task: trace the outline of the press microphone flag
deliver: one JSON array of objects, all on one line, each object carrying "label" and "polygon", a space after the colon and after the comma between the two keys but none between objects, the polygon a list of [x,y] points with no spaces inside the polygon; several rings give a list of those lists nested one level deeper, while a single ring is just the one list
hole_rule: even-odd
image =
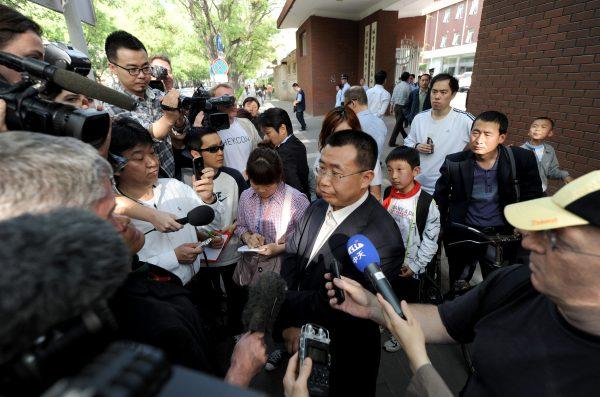
[{"label": "press microphone flag", "polygon": [[369,279],[374,287],[392,307],[399,316],[404,317],[399,301],[385,275],[379,266],[380,262],[380,258],[375,247],[367,237],[360,234],[358,234],[351,237],[347,243],[347,250],[352,262],[358,270],[364,273]]}]

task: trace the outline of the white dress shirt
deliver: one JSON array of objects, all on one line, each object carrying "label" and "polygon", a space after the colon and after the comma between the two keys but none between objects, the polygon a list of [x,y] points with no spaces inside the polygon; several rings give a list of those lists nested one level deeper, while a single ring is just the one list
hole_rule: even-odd
[{"label": "white dress shirt", "polygon": [[349,216],[361,205],[367,200],[369,193],[367,189],[362,196],[354,203],[338,210],[334,211],[330,205],[329,205],[325,215],[325,219],[318,233],[310,256],[307,265],[311,262],[314,257],[321,248],[337,228]]},{"label": "white dress shirt", "polygon": [[404,106],[413,88],[411,85],[404,81],[402,81],[394,87],[392,95],[391,100],[394,105],[399,105]]},{"label": "white dress shirt", "polygon": [[382,85],[376,84],[375,86],[367,90],[367,94],[369,110],[375,115],[382,119],[389,106],[391,95]]},{"label": "white dress shirt", "polygon": [[[140,260],[160,267],[178,276],[184,285],[188,283],[195,274],[199,271],[202,254],[198,256],[192,265],[180,264],[175,253],[175,249],[185,243],[197,243],[196,227],[188,224],[177,232],[163,233],[154,230],[145,235],[145,244],[138,254]],[[193,209],[201,205],[205,205],[194,190],[189,186],[175,179],[159,178],[153,190],[155,196],[150,200],[140,202],[146,205],[173,214],[178,218],[183,218]],[[215,212],[215,220],[207,227],[211,229],[218,229],[221,225],[221,214],[224,208],[218,199],[214,204],[209,205]],[[145,221],[132,219],[133,225],[143,233],[153,230],[153,225]]]}]

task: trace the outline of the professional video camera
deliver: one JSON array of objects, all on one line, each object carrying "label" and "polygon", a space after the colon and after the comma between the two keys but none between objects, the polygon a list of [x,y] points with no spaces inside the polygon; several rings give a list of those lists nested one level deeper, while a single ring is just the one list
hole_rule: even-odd
[{"label": "professional video camera", "polygon": [[[205,128],[215,131],[223,130],[229,128],[229,115],[218,110],[219,108],[224,109],[230,108],[235,105],[235,97],[228,95],[211,98],[209,92],[200,87],[194,93],[192,97],[180,97],[179,102],[178,109],[182,111],[186,111],[190,125],[193,125],[195,119],[200,111],[204,112],[204,117],[201,128]],[[163,110],[175,110],[175,109],[162,105]]]},{"label": "professional video camera", "polygon": [[94,109],[78,109],[72,106],[53,102],[40,98],[40,94],[46,95],[50,92],[63,89],[101,100],[132,111],[136,105],[135,101],[123,94],[94,82],[74,72],[67,69],[67,64],[72,70],[81,69],[82,59],[74,50],[65,51],[61,54],[55,48],[51,47],[51,58],[66,67],[62,68],[42,61],[29,58],[23,58],[0,51],[0,64],[22,73],[22,80],[14,85],[0,80],[0,96],[7,104],[6,124],[9,130],[25,130],[53,135],[75,137],[98,148],[104,142],[110,127],[110,118],[107,112]]}]

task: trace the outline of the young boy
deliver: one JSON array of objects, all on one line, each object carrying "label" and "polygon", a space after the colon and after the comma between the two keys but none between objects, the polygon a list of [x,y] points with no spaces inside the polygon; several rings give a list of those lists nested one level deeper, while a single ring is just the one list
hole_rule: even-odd
[{"label": "young boy", "polygon": [[542,183],[542,188],[545,193],[548,183],[548,179],[561,180],[566,184],[573,180],[568,171],[560,169],[554,148],[550,144],[543,142],[548,138],[552,137],[555,124],[553,120],[547,117],[537,117],[531,124],[528,135],[530,139],[520,147],[527,149],[532,150],[535,154]]},{"label": "young boy", "polygon": [[[420,173],[420,158],[419,153],[416,149],[408,147],[397,147],[386,158],[387,171],[392,186],[387,189],[384,195],[383,205],[395,220],[399,227],[406,250],[404,262],[399,275],[392,283],[394,290],[399,297],[413,303],[418,300],[419,280],[419,274],[422,274],[437,252],[438,246],[437,242],[440,229],[440,214],[436,204],[431,195],[422,189],[420,183],[414,179]],[[389,352],[399,351],[400,345],[393,336],[383,346]]]}]

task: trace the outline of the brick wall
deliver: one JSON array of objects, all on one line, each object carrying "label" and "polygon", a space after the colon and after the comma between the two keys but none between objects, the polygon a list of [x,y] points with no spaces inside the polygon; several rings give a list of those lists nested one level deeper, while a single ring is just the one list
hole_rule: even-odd
[{"label": "brick wall", "polygon": [[509,116],[509,142],[520,145],[524,142],[530,123],[535,116],[542,115],[553,118],[556,122],[555,134],[549,141],[556,149],[561,168],[567,169],[576,177],[600,167],[600,0],[585,1],[571,0],[485,0],[483,9],[471,88],[466,109],[475,115],[485,110],[500,110]]},{"label": "brick wall", "polygon": [[[302,56],[301,51],[297,49],[298,79],[306,94],[307,106],[307,112],[316,115],[323,114],[332,109],[335,103],[335,84],[339,84],[339,77],[341,73],[347,73],[352,84],[358,84],[357,61],[358,24],[354,21],[312,16],[301,25],[296,34],[297,48],[300,49],[300,34],[306,30],[308,50],[306,55]],[[331,82],[332,75],[336,81]]]}]

